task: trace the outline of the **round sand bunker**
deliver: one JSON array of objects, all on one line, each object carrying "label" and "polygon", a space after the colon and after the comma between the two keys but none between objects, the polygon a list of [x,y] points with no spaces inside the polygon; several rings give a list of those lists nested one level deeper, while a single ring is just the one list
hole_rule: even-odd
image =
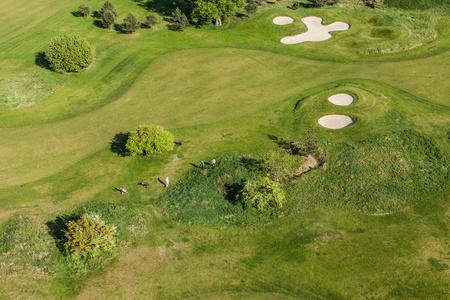
[{"label": "round sand bunker", "polygon": [[352,104],[354,100],[354,99],[351,95],[342,93],[340,94],[336,94],[329,97],[328,100],[332,103],[336,105],[342,106],[346,106]]},{"label": "round sand bunker", "polygon": [[278,16],[280,17],[276,17],[273,19],[273,23],[277,25],[284,25],[288,24],[293,23],[293,19],[291,17],[283,16]]},{"label": "round sand bunker", "polygon": [[353,119],[351,117],[344,115],[326,115],[328,116],[321,117],[318,121],[318,123],[322,126],[326,128],[333,129],[340,129],[348,126],[354,123]]}]

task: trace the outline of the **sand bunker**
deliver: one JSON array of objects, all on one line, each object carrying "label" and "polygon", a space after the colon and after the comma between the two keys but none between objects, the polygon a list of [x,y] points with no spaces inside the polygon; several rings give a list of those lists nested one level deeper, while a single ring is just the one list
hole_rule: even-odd
[{"label": "sand bunker", "polygon": [[281,43],[286,44],[294,44],[311,41],[323,41],[328,39],[333,36],[328,32],[333,31],[343,31],[349,29],[350,25],[346,23],[342,22],[335,22],[326,26],[322,25],[323,19],[315,16],[308,17],[302,18],[302,20],[308,28],[308,31],[304,33],[298,35],[285,37],[281,39]]},{"label": "sand bunker", "polygon": [[342,93],[340,94],[336,94],[329,97],[328,100],[332,103],[336,105],[342,106],[346,106],[351,104],[352,102],[353,104],[354,99],[351,95]]},{"label": "sand bunker", "polygon": [[324,127],[331,129],[340,129],[346,127],[350,125],[354,122],[352,118],[348,116],[344,115],[326,115],[328,116],[321,117],[318,121],[319,124]]},{"label": "sand bunker", "polygon": [[273,23],[277,25],[284,25],[288,24],[293,23],[293,19],[291,17],[283,16],[278,16],[280,17],[276,17],[273,19]]}]

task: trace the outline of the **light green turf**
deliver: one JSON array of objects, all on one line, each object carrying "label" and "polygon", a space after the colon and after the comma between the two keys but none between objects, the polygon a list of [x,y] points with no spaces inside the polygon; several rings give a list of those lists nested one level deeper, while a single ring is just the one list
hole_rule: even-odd
[{"label": "light green turf", "polygon": [[[0,88],[23,77],[26,83],[6,88],[16,90],[14,101],[33,98],[34,105],[13,109],[5,105],[0,106],[0,224],[15,214],[27,215],[40,225],[87,201],[123,202],[141,208],[148,222],[150,234],[132,246],[123,249],[104,269],[73,278],[59,268],[59,276],[14,270],[13,265],[0,270],[0,298],[31,298],[72,297],[105,299],[112,295],[119,298],[270,299],[331,299],[383,297],[444,299],[448,289],[449,240],[448,193],[433,195],[393,215],[370,215],[331,208],[306,209],[267,225],[247,228],[211,228],[177,223],[164,216],[155,199],[166,191],[158,180],[169,176],[173,185],[194,163],[222,155],[255,152],[277,147],[267,135],[296,139],[312,126],[324,143],[369,141],[387,132],[412,128],[435,140],[446,155],[450,154],[448,121],[450,116],[449,101],[450,18],[441,11],[404,12],[367,9],[353,0],[341,1],[343,8],[305,9],[291,10],[284,7],[292,2],[265,3],[262,11],[249,18],[234,21],[221,28],[189,28],[186,33],[169,31],[161,14],[155,31],[140,29],[136,35],[125,35],[95,26],[93,17],[85,18],[71,16],[78,4],[71,1],[19,1],[5,0],[0,2]],[[97,58],[92,66],[78,74],[56,74],[35,64],[35,53],[45,51],[51,39],[67,32],[83,35],[96,49]],[[138,124],[153,124],[167,127],[184,144],[168,153],[154,157],[122,157],[110,151],[110,142],[117,133],[134,130]],[[351,25],[350,30],[334,33],[332,38],[323,42],[285,46],[278,41],[286,35],[297,34],[306,29],[300,18],[312,15],[322,17],[325,24],[343,20]],[[355,124],[340,131],[325,130],[316,123],[319,116],[332,113],[348,114],[356,119]],[[142,20],[148,12],[139,1],[115,0],[120,21],[131,11]],[[336,107],[326,100],[329,95],[344,92],[355,95],[355,103],[347,107]],[[51,83],[52,93],[37,93],[37,86],[28,82],[33,73],[40,83]],[[292,16],[296,22],[286,26],[273,25],[272,18],[280,15]],[[100,9],[103,0],[86,1],[94,11]],[[112,189],[120,186],[127,187],[129,194],[122,196]],[[150,181],[148,190],[136,184],[142,181]],[[176,6],[168,2],[169,12]],[[10,263],[6,255],[0,262]]]}]

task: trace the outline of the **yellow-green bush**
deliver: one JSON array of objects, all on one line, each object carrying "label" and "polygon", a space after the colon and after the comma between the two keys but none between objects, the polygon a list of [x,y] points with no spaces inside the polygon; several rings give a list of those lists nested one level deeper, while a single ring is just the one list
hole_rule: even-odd
[{"label": "yellow-green bush", "polygon": [[88,214],[75,221],[71,221],[67,223],[67,230],[65,234],[67,241],[65,244],[65,249],[75,258],[95,259],[101,252],[111,252],[116,245],[116,240],[115,236],[116,232],[116,228],[112,225],[105,224],[98,215],[92,214]]}]

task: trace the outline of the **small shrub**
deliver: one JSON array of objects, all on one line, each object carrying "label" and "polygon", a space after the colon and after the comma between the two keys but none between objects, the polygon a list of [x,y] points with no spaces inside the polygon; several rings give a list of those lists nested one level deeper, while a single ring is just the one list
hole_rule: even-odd
[{"label": "small shrub", "polygon": [[153,31],[154,29],[154,27],[157,23],[157,19],[155,15],[151,14],[149,15],[147,15],[146,18],[145,24],[148,28],[152,28]]},{"label": "small shrub", "polygon": [[88,5],[84,4],[79,4],[78,9],[78,13],[84,17],[85,19],[90,13],[90,7]]},{"label": "small shrub", "polygon": [[88,67],[94,60],[94,48],[84,39],[78,35],[65,34],[64,36],[55,38],[52,40],[48,49],[45,53],[45,56],[53,70],[60,73],[69,72],[77,72],[84,68]]},{"label": "small shrub", "polygon": [[82,259],[94,260],[102,252],[111,252],[114,248],[116,244],[115,233],[116,235],[116,229],[114,226],[105,224],[101,219],[99,215],[93,214],[88,214],[75,221],[71,221],[67,223],[67,230],[65,234],[67,241],[65,244],[65,249],[69,252],[71,256],[77,259]]},{"label": "small shrub", "polygon": [[250,208],[258,212],[271,212],[282,207],[285,199],[285,195],[279,183],[273,181],[266,177],[255,180],[250,180],[246,182],[243,188],[240,192],[238,196],[238,200],[246,207]]}]

